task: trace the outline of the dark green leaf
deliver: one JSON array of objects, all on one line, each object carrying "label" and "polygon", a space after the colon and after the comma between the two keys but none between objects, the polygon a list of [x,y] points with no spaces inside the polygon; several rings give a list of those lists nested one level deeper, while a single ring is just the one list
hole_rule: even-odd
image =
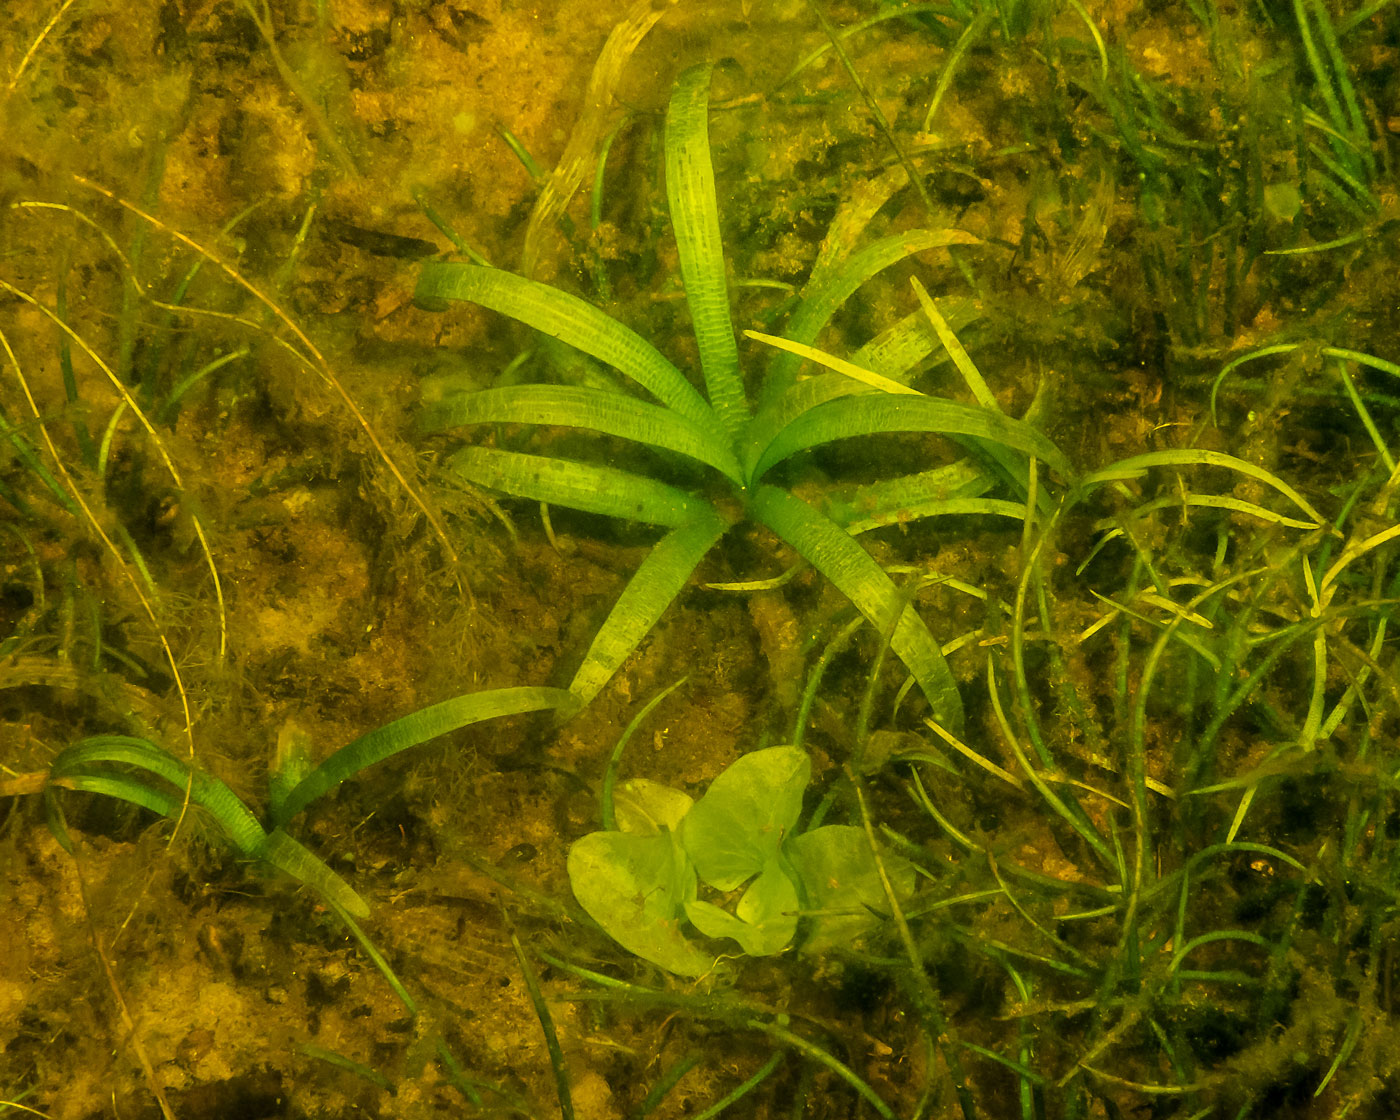
[{"label": "dark green leaf", "polygon": [[740,483],[739,467],[725,435],[717,423],[702,425],[668,409],[616,393],[587,387],[531,384],[504,387],[477,392],[452,394],[425,409],[421,423],[429,431],[485,423],[515,423],[580,428],[626,439],[678,453],[714,467],[735,483]]},{"label": "dark green leaf", "polygon": [[752,515],[779,535],[840,589],[882,635],[889,635],[890,646],[914,676],[931,705],[938,722],[956,736],[962,732],[963,710],[955,679],[939,647],[912,603],[898,590],[882,569],[847,532],[793,495],[775,487],[763,485],[752,496],[749,509]]}]

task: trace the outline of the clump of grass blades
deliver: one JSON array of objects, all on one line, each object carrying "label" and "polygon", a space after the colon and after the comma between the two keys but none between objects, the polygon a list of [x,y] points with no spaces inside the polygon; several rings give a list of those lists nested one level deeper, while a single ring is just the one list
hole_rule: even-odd
[{"label": "clump of grass blades", "polygon": [[[1385,639],[1400,586],[1390,563],[1397,474],[1389,459],[1354,482],[1331,525],[1291,487],[1256,467],[1201,450],[1142,455],[1090,474],[1027,542],[1005,645],[986,654],[987,701],[1021,787],[1042,809],[1043,840],[1065,852],[1071,871],[1038,872],[969,826],[956,791],[909,776],[907,789],[962,858],[927,901],[910,905],[925,953],[946,956],[949,937],[1001,982],[1028,1033],[1006,1041],[995,1060],[1020,1063],[1025,1094],[1056,1094],[1066,1115],[1082,1114],[1089,1100],[1179,1099],[1184,1115],[1219,1107],[1244,1113],[1290,1076],[1270,1039],[1325,1036],[1304,1076],[1312,1094],[1360,1095],[1387,1044],[1360,1026],[1366,1015],[1390,1010],[1381,942],[1337,954],[1322,948],[1365,928],[1371,937],[1394,924],[1379,896],[1347,896],[1328,889],[1341,873],[1372,884],[1389,883],[1396,839],[1380,822],[1395,761],[1375,730],[1400,718]],[[1246,501],[1223,491],[1221,468],[1265,486],[1283,501]],[[1356,990],[1361,1011],[1299,995],[1320,985]],[[1093,625],[1067,623],[1086,609],[1080,579],[1106,587]],[[1071,1027],[1075,1008],[1095,1010],[1086,1033]],[[1100,537],[1090,549],[1079,535],[1090,525]],[[1024,939],[1007,936],[1007,920],[1024,929]],[[1059,562],[1084,548],[1077,567]]]}]

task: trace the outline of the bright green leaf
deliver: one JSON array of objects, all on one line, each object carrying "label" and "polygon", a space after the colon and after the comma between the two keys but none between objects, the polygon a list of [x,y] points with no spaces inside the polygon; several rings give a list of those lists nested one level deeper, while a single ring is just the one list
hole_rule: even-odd
[{"label": "bright green leaf", "polygon": [[779,953],[790,944],[797,926],[799,903],[797,888],[777,857],[769,860],[763,871],[742,897],[733,915],[708,902],[699,901],[688,903],[685,908],[689,920],[703,933],[711,937],[728,937],[738,942],[745,953],[756,957]]},{"label": "bright green leaf", "polygon": [[786,835],[794,828],[801,813],[802,796],[810,777],[810,760],[804,751],[793,747],[777,747],[753,752],[738,759],[716,778],[683,821],[681,831],[684,847],[702,880],[721,891],[732,890],[761,871],[774,859]]},{"label": "bright green leaf", "polygon": [[574,842],[567,857],[567,869],[574,893],[581,906],[615,940],[629,951],[678,975],[700,976],[712,967],[715,960],[683,936],[680,919],[684,905],[695,897],[695,873],[669,832],[644,837],[620,832],[593,832]]},{"label": "bright green leaf", "polygon": [[[805,886],[808,910],[814,912],[812,931],[802,946],[809,951],[819,951],[839,945],[848,945],[871,931],[878,924],[874,912],[885,913],[890,906],[863,828],[830,824],[795,837],[786,845],[788,858]],[[917,876],[911,863],[896,854],[882,851],[881,858],[899,900],[907,899],[913,892]]]}]

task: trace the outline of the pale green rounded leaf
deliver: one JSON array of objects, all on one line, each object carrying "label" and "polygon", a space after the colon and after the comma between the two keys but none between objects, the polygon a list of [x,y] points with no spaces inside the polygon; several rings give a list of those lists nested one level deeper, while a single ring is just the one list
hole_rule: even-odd
[{"label": "pale green rounded leaf", "polygon": [[574,894],[581,906],[612,938],[629,951],[678,975],[698,976],[708,972],[715,959],[699,949],[681,933],[682,906],[695,896],[695,874],[669,833],[643,837],[619,832],[594,832],[575,842],[568,853],[567,868]]},{"label": "pale green rounded leaf", "polygon": [[753,752],[738,759],[712,782],[709,789],[684,818],[681,831],[684,847],[702,880],[721,891],[733,890],[766,867],[800,817],[803,793],[810,778],[810,760],[804,751],[793,747],[777,747]]},{"label": "pale green rounded leaf", "polygon": [[771,955],[780,952],[789,945],[796,930],[799,901],[796,886],[778,859],[774,857],[744,894],[732,915],[709,902],[690,902],[685,907],[686,914],[698,930],[710,937],[727,937],[737,941],[746,954],[754,956]]},{"label": "pale green rounded leaf", "polygon": [[666,785],[644,778],[634,778],[619,783],[614,794],[614,807],[617,829],[622,832],[645,836],[657,835],[664,829],[676,830],[694,802],[689,795]]},{"label": "pale green rounded leaf", "polygon": [[[889,903],[864,829],[852,826],[828,825],[793,838],[786,847],[788,858],[804,885],[809,911],[814,912],[811,932],[802,946],[807,951],[818,951],[852,943],[878,926],[877,914],[889,912]],[[909,861],[887,850],[880,855],[897,897],[901,902],[913,894],[917,875]]]}]

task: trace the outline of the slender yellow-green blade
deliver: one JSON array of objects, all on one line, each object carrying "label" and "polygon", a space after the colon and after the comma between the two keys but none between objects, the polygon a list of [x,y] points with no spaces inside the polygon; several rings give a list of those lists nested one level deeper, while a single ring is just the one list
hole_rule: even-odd
[{"label": "slender yellow-green blade", "polygon": [[824,366],[868,388],[896,395],[923,395],[918,391],[900,382],[846,360],[801,343],[751,330],[744,330],[745,336]]},{"label": "slender yellow-green blade", "polygon": [[1261,467],[1225,453],[1201,449],[1173,449],[1142,454],[1115,463],[1085,476],[1082,481],[1085,486],[1142,476],[1149,468],[1161,466],[1176,467],[1205,466],[1224,467],[1260,481],[1273,488],[1291,501],[1318,525],[1323,524],[1323,518],[1299,493],[1277,476]]},{"label": "slender yellow-green blade", "polygon": [[[884,269],[914,254],[955,244],[976,244],[977,238],[958,230],[931,231],[911,230],[876,241],[853,254],[837,268],[827,273],[804,291],[802,301],[787,322],[783,334],[789,340],[811,346],[833,315],[861,285]],[[765,404],[778,398],[793,382],[802,359],[794,354],[780,353],[770,361],[761,398]]]},{"label": "slender yellow-green blade", "polygon": [[1000,407],[986,382],[948,323],[916,276],[911,278],[911,284],[922,310],[950,358],[958,369],[977,402],[985,408],[1000,412]]}]

